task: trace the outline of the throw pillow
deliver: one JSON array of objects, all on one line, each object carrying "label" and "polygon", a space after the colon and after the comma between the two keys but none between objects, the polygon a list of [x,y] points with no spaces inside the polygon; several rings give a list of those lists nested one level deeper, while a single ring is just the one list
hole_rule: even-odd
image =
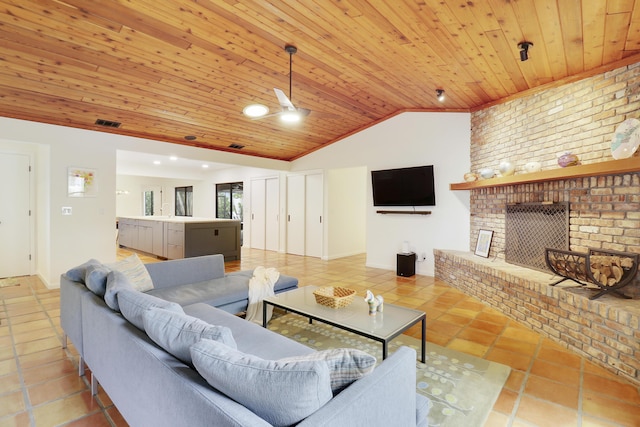
[{"label": "throw pillow", "polygon": [[164,309],[178,313],[185,313],[179,304],[165,300],[159,298],[139,291],[128,289],[122,289],[117,292],[117,299],[119,308],[123,316],[131,323],[139,329],[144,331],[143,314],[148,310],[155,307]]},{"label": "throw pillow", "polygon": [[122,260],[112,264],[106,265],[113,270],[117,270],[121,272],[126,276],[133,287],[137,290],[143,292],[153,289],[153,283],[148,271],[144,265],[140,260],[137,254],[134,254]]},{"label": "throw pillow", "polygon": [[149,337],[158,345],[178,359],[188,364],[192,364],[190,347],[202,339],[217,340],[230,348],[236,348],[236,344],[230,329],[224,326],[211,325],[197,318],[182,313],[178,313],[159,308],[155,308],[146,311],[142,314],[144,329]]},{"label": "throw pillow", "polygon": [[90,290],[95,294],[102,297],[105,294],[107,277],[111,270],[103,264],[92,264],[87,267],[85,277],[85,281],[86,287]]},{"label": "throw pillow", "polygon": [[214,341],[204,339],[191,347],[191,354],[194,366],[210,385],[249,409],[274,426],[290,426],[296,424],[322,407],[332,398],[328,368],[326,363],[321,361],[282,362],[262,359],[252,355],[246,354]]},{"label": "throw pillow", "polygon": [[120,311],[117,298],[118,291],[125,289],[134,290],[133,287],[126,276],[121,272],[117,270],[112,270],[107,276],[106,287],[104,299],[108,307],[115,311]]},{"label": "throw pillow", "polygon": [[73,281],[79,282],[84,284],[86,273],[87,268],[92,265],[101,265],[100,261],[95,259],[91,259],[86,262],[76,267],[70,269],[65,273],[66,277]]},{"label": "throw pillow", "polygon": [[311,361],[324,361],[328,366],[330,372],[331,386],[334,395],[338,393],[353,382],[373,372],[376,364],[376,358],[365,352],[360,350],[348,348],[339,348],[315,352],[308,355],[285,358],[278,360],[282,362]]}]

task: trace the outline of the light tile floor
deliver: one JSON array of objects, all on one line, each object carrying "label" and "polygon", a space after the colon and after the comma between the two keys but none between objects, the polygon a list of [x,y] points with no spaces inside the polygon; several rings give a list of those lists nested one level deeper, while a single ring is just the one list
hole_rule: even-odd
[{"label": "light tile floor", "polygon": [[[396,272],[365,267],[364,255],[329,261],[244,248],[242,261],[229,262],[226,266],[227,271],[254,268],[259,265],[276,268],[283,273],[297,277],[302,285],[346,285],[364,294],[366,288],[384,296],[385,301],[423,310],[428,314],[427,339],[431,342],[511,366],[512,372],[484,427],[511,426],[566,426],[587,427],[640,426],[640,393],[638,388],[508,318],[474,298],[470,297],[431,277],[415,276],[409,278],[397,277]],[[90,370],[85,377],[77,377],[77,353],[71,345],[66,351],[61,348],[61,331],[59,317],[59,290],[48,290],[36,277],[19,277],[0,287],[0,426],[123,426],[127,425],[102,389],[95,399],[91,397],[88,384]],[[144,262],[154,262],[159,260],[141,255]],[[128,256],[129,251],[119,250],[118,257]],[[408,333],[418,337],[419,330],[415,328]]]}]

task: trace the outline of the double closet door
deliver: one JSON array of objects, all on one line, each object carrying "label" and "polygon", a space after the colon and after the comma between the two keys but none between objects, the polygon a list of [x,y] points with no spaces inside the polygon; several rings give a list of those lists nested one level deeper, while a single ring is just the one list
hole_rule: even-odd
[{"label": "double closet door", "polygon": [[291,175],[287,177],[287,253],[315,257],[322,257],[323,237],[323,173],[311,173],[307,174]]},{"label": "double closet door", "polygon": [[279,251],[279,180],[276,176],[272,178],[260,178],[251,180],[251,225],[250,244],[251,248],[275,251]]}]

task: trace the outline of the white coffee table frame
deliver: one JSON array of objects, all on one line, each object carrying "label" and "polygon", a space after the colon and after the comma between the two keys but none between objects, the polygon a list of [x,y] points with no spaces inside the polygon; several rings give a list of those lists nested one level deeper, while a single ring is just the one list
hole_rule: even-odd
[{"label": "white coffee table frame", "polygon": [[281,293],[263,300],[263,326],[267,328],[267,306],[270,305],[309,318],[309,322],[316,320],[344,330],[382,343],[383,349],[383,359],[387,358],[389,342],[417,323],[421,321],[421,362],[425,363],[426,319],[425,313],[420,311],[387,303],[383,304],[383,311],[373,315],[368,314],[368,305],[362,297],[356,296],[350,305],[343,308],[335,309],[316,303],[313,291],[318,288],[314,286],[306,286],[294,290]]}]

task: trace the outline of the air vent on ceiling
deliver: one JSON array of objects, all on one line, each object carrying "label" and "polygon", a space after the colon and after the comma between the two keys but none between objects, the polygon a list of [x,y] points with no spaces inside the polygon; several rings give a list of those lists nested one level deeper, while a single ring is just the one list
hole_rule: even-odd
[{"label": "air vent on ceiling", "polygon": [[238,149],[242,149],[246,146],[238,144],[237,144],[233,144],[229,145],[229,148]]},{"label": "air vent on ceiling", "polygon": [[120,122],[105,120],[101,119],[97,119],[95,123],[97,125],[107,127],[115,128],[119,128],[121,124]]}]

